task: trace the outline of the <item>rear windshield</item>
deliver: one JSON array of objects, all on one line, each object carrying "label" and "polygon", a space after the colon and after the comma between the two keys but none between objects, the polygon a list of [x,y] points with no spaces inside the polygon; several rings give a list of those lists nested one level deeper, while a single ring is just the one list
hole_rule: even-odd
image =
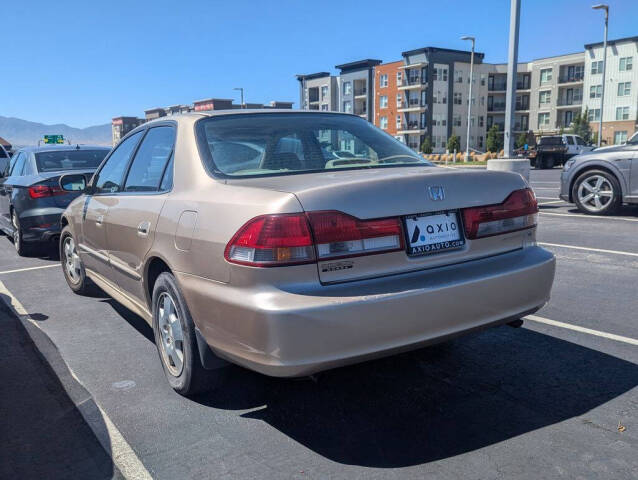
[{"label": "rear windshield", "polygon": [[352,116],[331,114],[282,113],[262,114],[257,113],[210,117],[199,121],[197,125],[197,136],[204,162],[209,170],[217,175],[237,177],[277,175],[350,169],[375,168],[430,164],[402,143],[373,126],[362,118]]},{"label": "rear windshield", "polygon": [[542,145],[561,145],[563,144],[562,137],[541,137],[539,144]]},{"label": "rear windshield", "polygon": [[46,172],[63,170],[86,169],[96,169],[100,164],[108,152],[108,149],[102,150],[69,150],[53,151],[36,153],[35,155],[37,166],[39,172]]}]

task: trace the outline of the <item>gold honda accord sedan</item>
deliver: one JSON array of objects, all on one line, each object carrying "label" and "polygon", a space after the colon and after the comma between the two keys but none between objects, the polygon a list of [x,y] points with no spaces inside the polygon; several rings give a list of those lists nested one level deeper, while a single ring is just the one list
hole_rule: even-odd
[{"label": "gold honda accord sedan", "polygon": [[214,386],[229,361],[271,376],[300,376],[441,341],[466,332],[512,322],[539,309],[548,301],[555,271],[555,256],[536,245],[537,201],[523,177],[506,172],[449,169],[433,166],[406,146],[359,117],[347,114],[269,110],[237,110],[188,114],[150,122],[133,130],[111,151],[92,178],[73,173],[59,179],[63,190],[83,190],[62,216],[61,261],[68,284],[75,293],[86,293],[92,282],[152,325],[160,358],[170,385],[180,394],[191,394]]}]

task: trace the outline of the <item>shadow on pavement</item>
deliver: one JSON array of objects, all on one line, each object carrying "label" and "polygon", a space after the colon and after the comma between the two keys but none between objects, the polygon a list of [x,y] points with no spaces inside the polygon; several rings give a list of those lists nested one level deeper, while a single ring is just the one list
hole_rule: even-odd
[{"label": "shadow on pavement", "polygon": [[[6,295],[1,295],[0,308],[0,323],[3,333],[0,337],[0,348],[4,353],[0,368],[0,381],[3,387],[0,397],[0,478],[41,479],[109,479],[120,476],[112,461],[75,405],[83,404],[84,408],[95,406],[87,392],[73,378],[50,340],[36,327],[29,327],[29,333],[23,324],[5,304],[10,301]],[[100,437],[108,439],[106,428],[102,423]],[[32,341],[32,335],[37,335],[38,348]],[[101,418],[99,413],[92,418]]]},{"label": "shadow on pavement", "polygon": [[257,409],[241,416],[265,422],[306,447],[333,461],[345,464],[386,468],[412,466],[450,457],[485,447],[537,429],[581,415],[638,386],[638,366],[609,355],[530,330],[501,327],[414,352],[327,372],[317,382],[274,379],[236,368],[220,391],[192,399],[207,406],[226,409]]}]

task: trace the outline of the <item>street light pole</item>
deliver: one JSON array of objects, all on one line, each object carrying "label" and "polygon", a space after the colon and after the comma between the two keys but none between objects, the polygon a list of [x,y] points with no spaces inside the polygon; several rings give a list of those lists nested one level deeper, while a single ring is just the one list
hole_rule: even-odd
[{"label": "street light pole", "polygon": [[470,161],[470,129],[471,115],[472,103],[471,105],[472,97],[473,73],[474,54],[475,46],[475,37],[471,36],[463,36],[460,40],[469,40],[472,42],[470,64],[470,72],[468,106],[467,125],[466,146],[465,162]]},{"label": "street light pole", "polygon": [[603,55],[602,85],[600,110],[599,127],[597,145],[599,147],[601,146],[603,126],[603,119],[605,87],[606,66],[607,50],[608,22],[609,10],[609,6],[605,4],[599,4],[592,6],[592,9],[605,11],[604,30]]},{"label": "street light pole", "polygon": [[504,144],[504,158],[512,158],[512,145],[513,141],[512,134],[515,115],[515,97],[517,78],[518,48],[518,43],[520,19],[520,0],[511,0],[509,46],[507,76],[506,106],[505,119]]},{"label": "street light pole", "polygon": [[232,89],[235,90],[239,90],[240,92],[241,104],[240,108],[242,109],[246,108],[244,106],[244,89],[241,87],[236,87]]}]

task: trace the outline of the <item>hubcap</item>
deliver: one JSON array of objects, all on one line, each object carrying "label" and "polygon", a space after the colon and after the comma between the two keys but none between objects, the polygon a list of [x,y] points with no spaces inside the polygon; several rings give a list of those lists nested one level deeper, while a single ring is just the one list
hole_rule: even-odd
[{"label": "hubcap", "polygon": [[159,318],[158,323],[161,340],[161,353],[162,359],[171,374],[176,377],[180,375],[183,369],[183,363],[184,355],[183,353],[184,339],[182,327],[174,301],[167,292],[163,292],[158,299],[158,314]]},{"label": "hubcap", "polygon": [[579,185],[577,193],[579,201],[586,209],[592,212],[598,212],[604,210],[613,199],[613,187],[608,179],[600,175],[593,175],[588,177]]},{"label": "hubcap", "polygon": [[64,241],[63,248],[65,263],[65,268],[69,278],[76,285],[81,279],[81,261],[77,252],[73,237],[67,236]]}]

